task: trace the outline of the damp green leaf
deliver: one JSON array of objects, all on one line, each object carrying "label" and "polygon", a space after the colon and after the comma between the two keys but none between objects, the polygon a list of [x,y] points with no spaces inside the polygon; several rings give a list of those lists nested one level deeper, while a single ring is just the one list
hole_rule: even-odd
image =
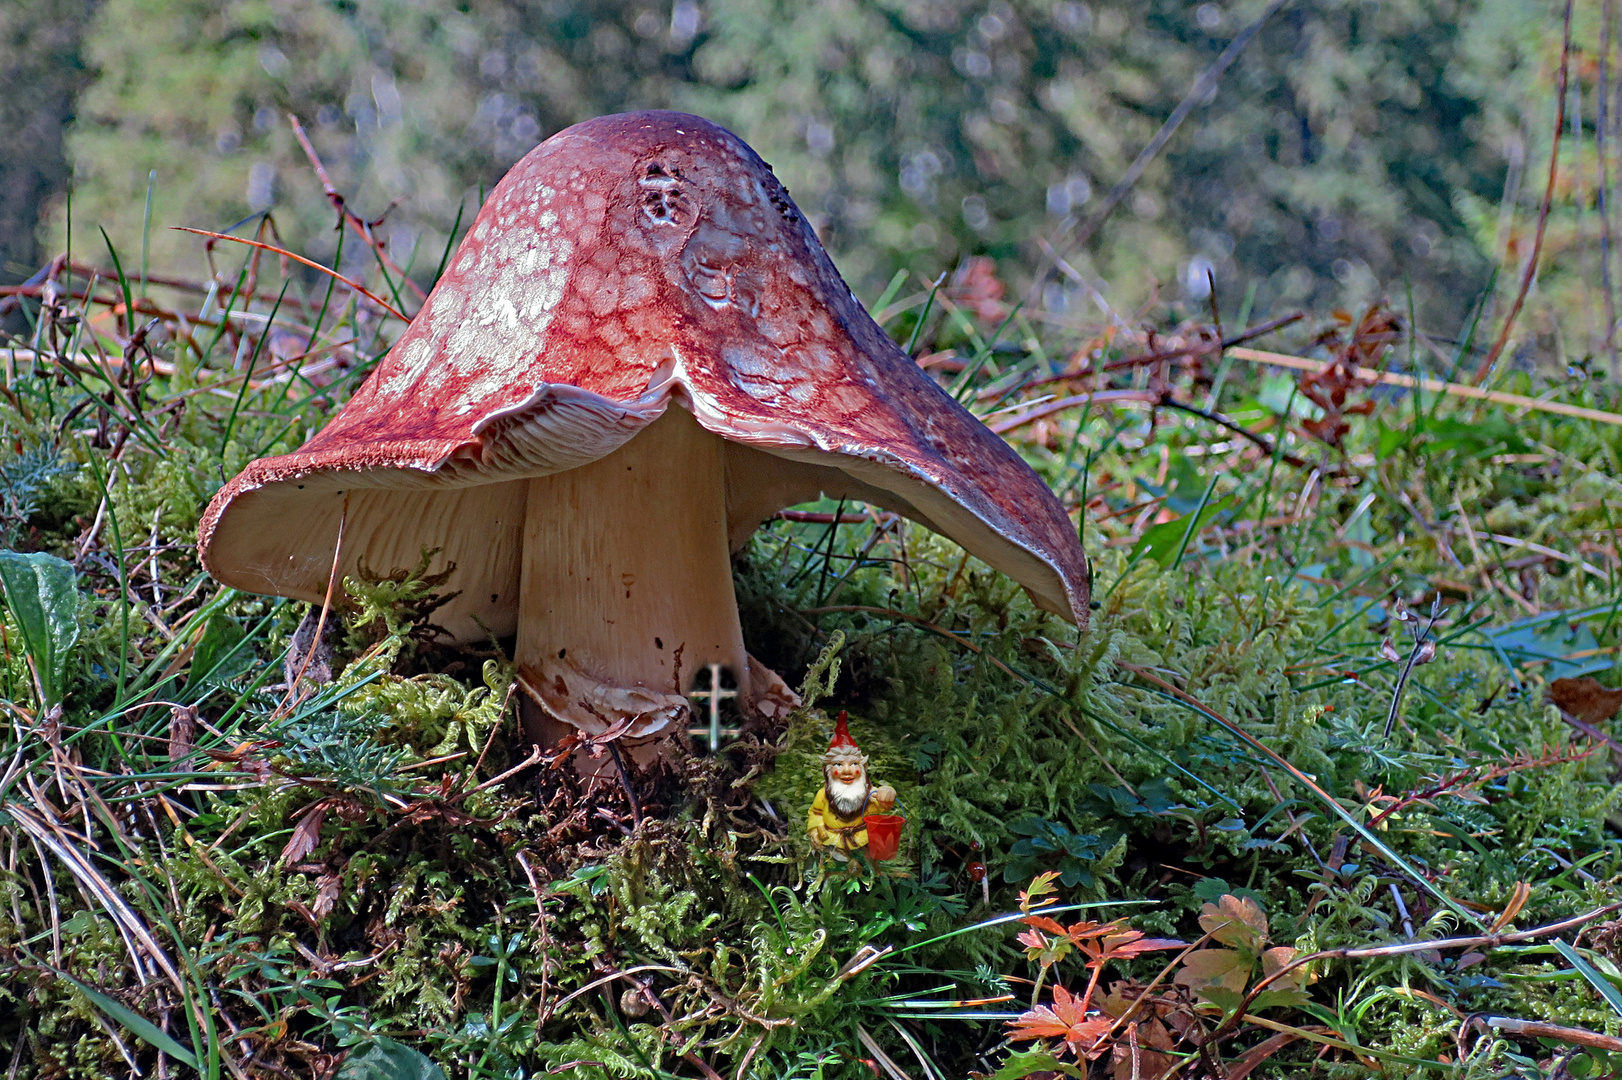
[{"label": "damp green leaf", "polygon": [[445,1074],[441,1068],[421,1052],[386,1037],[377,1036],[361,1047],[351,1051],[336,1075],[336,1080],[445,1080]]},{"label": "damp green leaf", "polygon": [[47,706],[59,704],[65,693],[69,655],[78,638],[76,574],[72,564],[43,552],[27,553],[0,552],[0,587],[22,638],[43,704]]},{"label": "damp green leaf", "polygon": [[1191,521],[1191,515],[1183,515],[1153,526],[1145,531],[1132,550],[1130,557],[1134,562],[1146,557],[1162,564],[1175,558],[1184,545],[1185,537],[1196,537],[1201,529],[1212,523],[1218,515],[1232,508],[1234,500],[1231,495],[1207,503]]},{"label": "damp green leaf", "polygon": [[244,645],[246,635],[238,622],[225,612],[215,612],[209,616],[195,648],[185,688],[188,697],[193,697],[207,688],[220,685],[245,670],[251,664],[252,654]]},{"label": "damp green leaf", "polygon": [[1003,1062],[999,1070],[990,1076],[988,1080],[1019,1080],[1036,1075],[1060,1075],[1080,1078],[1086,1075],[1083,1071],[1065,1063],[1048,1051],[1034,1050],[1011,1053]]}]

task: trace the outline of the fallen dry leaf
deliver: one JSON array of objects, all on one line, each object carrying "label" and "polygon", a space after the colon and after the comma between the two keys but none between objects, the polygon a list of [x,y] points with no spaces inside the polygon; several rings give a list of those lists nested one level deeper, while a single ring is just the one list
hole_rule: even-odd
[{"label": "fallen dry leaf", "polygon": [[1127,1025],[1124,1035],[1114,1040],[1111,1050],[1111,1080],[1153,1080],[1168,1075],[1177,1061],[1169,1053],[1175,1049],[1175,1042],[1165,1026],[1158,1019],[1144,1022],[1133,1022]]},{"label": "fallen dry leaf", "polygon": [[1205,903],[1199,918],[1200,926],[1220,943],[1259,953],[1268,939],[1269,927],[1265,914],[1253,900],[1224,893],[1217,904]]},{"label": "fallen dry leaf", "polygon": [[1214,987],[1236,993],[1243,993],[1251,972],[1251,963],[1238,952],[1227,949],[1202,949],[1188,954],[1174,980],[1176,984],[1187,987],[1203,1000],[1208,1000],[1206,993]]},{"label": "fallen dry leaf", "polygon": [[1555,679],[1548,687],[1548,696],[1551,702],[1565,712],[1588,724],[1597,724],[1613,719],[1622,707],[1622,689],[1614,690],[1605,687],[1591,676]]},{"label": "fallen dry leaf", "polygon": [[321,800],[309,807],[296,824],[288,841],[281,854],[281,859],[284,864],[291,864],[299,862],[313,850],[319,841],[320,832],[328,807],[328,800]]},{"label": "fallen dry leaf", "polygon": [[178,761],[189,755],[192,749],[198,720],[198,713],[196,707],[175,705],[171,709],[167,750],[170,761]]},{"label": "fallen dry leaf", "polygon": [[972,310],[982,327],[994,328],[1000,324],[1008,312],[1008,306],[1002,301],[1007,288],[996,273],[996,264],[993,259],[981,256],[968,258],[959,266],[946,290],[947,297],[959,306]]},{"label": "fallen dry leaf", "polygon": [[[1271,977],[1295,960],[1298,950],[1292,947],[1276,946],[1265,951],[1262,955],[1262,977]],[[1304,990],[1309,976],[1307,968],[1303,966],[1280,977],[1270,984],[1272,989],[1281,991],[1294,990]]]},{"label": "fallen dry leaf", "polygon": [[318,917],[324,917],[333,910],[340,892],[341,878],[339,874],[330,872],[318,878],[318,891],[312,906],[313,913]]}]

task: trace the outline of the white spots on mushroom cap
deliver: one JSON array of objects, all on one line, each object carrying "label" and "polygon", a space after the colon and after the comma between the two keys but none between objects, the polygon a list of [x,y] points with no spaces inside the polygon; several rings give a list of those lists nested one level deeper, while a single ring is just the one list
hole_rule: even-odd
[{"label": "white spots on mushroom cap", "polygon": [[623,311],[630,311],[638,309],[652,298],[653,287],[646,277],[640,274],[626,274],[621,281],[619,308]]},{"label": "white spots on mushroom cap", "polygon": [[845,383],[837,383],[826,388],[826,397],[835,410],[851,414],[858,413],[872,404],[872,398],[856,387]]},{"label": "white spots on mushroom cap", "polygon": [[518,311],[509,296],[502,294],[489,296],[476,319],[480,324],[487,327],[498,318],[504,320],[508,329],[516,329],[519,322]]},{"label": "white spots on mushroom cap", "polygon": [[412,340],[404,347],[394,364],[394,369],[380,384],[376,393],[383,397],[392,397],[402,393],[425,373],[436,352],[432,341],[424,336]]},{"label": "white spots on mushroom cap", "polygon": [[822,342],[815,342],[796,351],[795,355],[796,367],[810,376],[820,378],[834,376],[840,359],[835,352]]},{"label": "white spots on mushroom cap", "polygon": [[550,266],[553,255],[552,244],[538,243],[533,245],[521,255],[518,261],[518,271],[522,274],[527,274],[537,270],[544,270]]},{"label": "white spots on mushroom cap", "polygon": [[605,318],[610,315],[618,308],[621,290],[621,277],[616,271],[605,274],[597,288],[589,294],[588,303],[592,314],[600,318]]},{"label": "white spots on mushroom cap", "polygon": [[816,396],[817,390],[816,384],[811,379],[801,379],[790,383],[785,389],[786,395],[797,404],[806,404]]},{"label": "white spots on mushroom cap", "polygon": [[734,386],[745,394],[761,402],[769,403],[778,401],[783,395],[783,388],[773,381],[733,371],[729,373],[730,380]]},{"label": "white spots on mushroom cap", "polygon": [[524,316],[538,333],[550,320],[550,315],[562,298],[568,275],[566,266],[560,265],[551,268],[549,272],[535,282],[530,292],[530,300],[524,311]]},{"label": "white spots on mushroom cap", "polygon": [[[509,394],[514,386],[512,365],[524,362],[544,346],[545,333],[565,293],[575,249],[573,239],[558,235],[559,214],[549,207],[538,212],[521,201],[481,220],[455,260],[454,273],[478,287],[437,294],[419,316],[427,332],[406,342],[384,372],[376,390],[381,397],[399,399],[415,393],[427,382],[454,384],[456,414],[467,414]],[[541,194],[548,200],[557,193],[544,187]]]}]

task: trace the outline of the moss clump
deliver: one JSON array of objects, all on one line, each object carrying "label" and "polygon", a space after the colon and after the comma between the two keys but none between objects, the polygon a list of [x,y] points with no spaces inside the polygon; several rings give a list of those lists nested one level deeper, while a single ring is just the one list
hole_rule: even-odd
[{"label": "moss clump", "polygon": [[[0,470],[15,481],[0,517],[9,544],[70,559],[77,591],[55,616],[78,626],[78,645],[61,664],[62,703],[38,701],[21,619],[8,605],[0,633],[0,1054],[29,1080],[146,1072],[320,1076],[384,1059],[480,1080],[569,1068],[586,1075],[870,1078],[880,1053],[952,1076],[1053,1071],[1060,1042],[1016,1052],[1001,1021],[1030,1001],[1032,985],[1082,987],[1090,974],[1074,955],[1042,969],[1003,920],[1032,876],[1054,874],[1062,903],[1102,905],[1086,915],[1192,941],[1203,905],[1240,894],[1265,910],[1274,944],[1310,951],[1446,935],[1499,919],[1530,926],[1607,904],[1622,866],[1610,748],[1581,742],[1542,695],[1554,675],[1614,676],[1620,581],[1614,546],[1616,433],[1529,415],[1515,424],[1515,453],[1492,423],[1472,443],[1472,416],[1382,406],[1331,448],[1288,430],[1263,381],[1237,375],[1226,390],[1233,416],[1287,444],[1277,457],[1214,442],[1204,420],[1125,413],[1066,415],[1020,444],[1037,469],[1086,508],[1098,603],[1085,633],[1035,608],[1014,584],[919,527],[776,522],[757,534],[734,575],[748,642],[763,661],[804,684],[807,706],[779,724],[751,723],[714,757],[685,745],[663,766],[592,777],[522,747],[513,726],[509,641],[450,648],[431,631],[432,610],[457,588],[456,570],[430,551],[411,567],[373,567],[344,582],[325,623],[302,605],[222,591],[201,573],[188,534],[214,485],[256,453],[300,437],[343,389],[269,380],[243,388],[235,365],[176,334],[159,349],[176,374],[66,389],[69,357],[37,353],[0,394]],[[1262,1010],[1272,1023],[1326,1027],[1360,1053],[1290,1044],[1252,1075],[1382,1075],[1534,1076],[1545,1048],[1492,1036],[1456,1050],[1457,1014],[1483,1011],[1614,1029],[1607,1003],[1560,952],[1542,940],[1463,957],[1457,950],[1319,964],[1308,1004]],[[836,711],[847,710],[876,778],[897,787],[909,825],[901,859],[835,861],[802,832]],[[1398,685],[1382,642],[1441,594],[1433,660]],[[1047,370],[1045,356],[1119,346],[1059,336],[1005,369],[988,359],[983,389]],[[331,343],[359,372],[373,325],[353,309]],[[1576,944],[1593,971],[1618,962],[1613,925]],[[1212,1053],[1232,1058],[1264,1045],[1275,1029],[1244,1023]],[[1153,980],[1159,964],[1146,957],[1110,967],[1127,991]],[[1158,1006],[1209,1033],[1221,1020],[1176,997]],[[1188,369],[1176,393],[1217,392]],[[942,1002],[985,999],[967,1019]],[[1188,529],[1202,501],[1220,512]]]}]

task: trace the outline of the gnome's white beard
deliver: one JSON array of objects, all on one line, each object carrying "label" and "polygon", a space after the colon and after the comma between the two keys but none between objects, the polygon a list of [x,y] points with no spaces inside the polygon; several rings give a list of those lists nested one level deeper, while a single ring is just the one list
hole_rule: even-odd
[{"label": "gnome's white beard", "polygon": [[826,789],[830,808],[840,817],[847,820],[856,816],[863,811],[868,801],[871,787],[865,772],[857,781],[847,783],[836,780],[830,775],[826,777]]}]

